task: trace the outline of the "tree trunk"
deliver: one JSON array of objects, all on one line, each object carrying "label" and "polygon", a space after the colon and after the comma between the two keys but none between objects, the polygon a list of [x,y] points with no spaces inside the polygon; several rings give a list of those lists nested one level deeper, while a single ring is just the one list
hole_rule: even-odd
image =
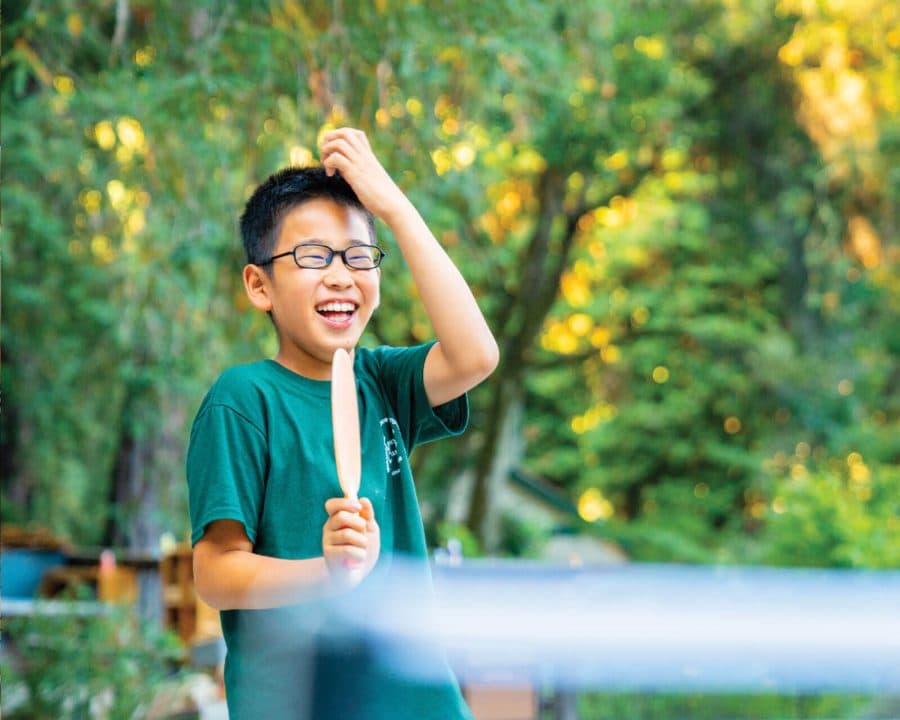
[{"label": "tree trunk", "polygon": [[[10,505],[4,508],[4,518],[13,519],[32,517],[32,505],[35,493],[35,478],[32,472],[20,464],[19,448],[28,448],[32,443],[34,436],[34,424],[19,412],[14,394],[9,388],[5,388],[0,399],[0,478],[2,478],[3,500]],[[11,358],[6,346],[1,346],[0,357],[8,366],[12,365]]]},{"label": "tree trunk", "polygon": [[[510,470],[520,462],[525,449],[519,440],[526,399],[521,387],[530,362],[529,355],[543,324],[557,297],[561,278],[567,267],[576,236],[578,219],[590,209],[583,204],[583,195],[572,212],[565,212],[566,172],[552,167],[545,170],[538,183],[539,212],[537,224],[523,260],[524,272],[517,290],[493,324],[501,347],[501,363],[494,375],[493,394],[483,442],[478,451],[466,525],[479,539],[487,552],[494,550],[498,539],[496,500]],[[605,205],[612,196],[631,192],[643,178],[639,176],[618,187],[597,205]],[[565,220],[562,232],[553,230],[558,219]],[[511,440],[511,433],[517,433],[516,441]]]},{"label": "tree trunk", "polygon": [[130,402],[126,402],[126,410],[123,414],[120,437],[109,487],[106,524],[103,540],[104,546],[141,550],[153,550],[163,529],[159,519],[159,499],[156,484],[153,480],[155,461],[157,453],[157,442],[150,438],[137,437],[131,428],[130,418]]},{"label": "tree trunk", "polygon": [[116,16],[114,32],[110,44],[110,49],[109,64],[112,66],[119,62],[124,62],[123,50],[128,28],[131,13],[128,0],[117,0],[116,5]]},{"label": "tree trunk", "polygon": [[33,436],[30,422],[21,419],[14,406],[10,407],[8,399],[0,413],[0,422],[2,426],[0,433],[0,475],[3,479],[4,500],[10,503],[14,516],[20,514],[25,517],[32,517],[31,509],[35,486],[33,475],[19,465],[18,448],[27,446]]},{"label": "tree trunk", "polygon": [[526,355],[555,299],[561,275],[567,265],[580,210],[568,217],[564,236],[555,243],[552,232],[554,220],[561,215],[566,189],[565,172],[549,167],[539,181],[540,212],[537,225],[526,252],[523,277],[515,295],[496,324],[496,332],[501,338],[501,363],[495,374],[494,389],[483,442],[478,452],[468,515],[466,524],[479,539],[485,551],[492,552],[499,540],[496,501],[509,470],[521,460],[521,443],[512,437],[519,433],[524,402],[521,386]]},{"label": "tree trunk", "polygon": [[477,535],[485,552],[493,552],[498,546],[500,541],[498,500],[510,471],[521,465],[524,449],[521,430],[524,411],[524,398],[518,382],[501,379],[495,393],[482,446],[479,451],[472,490],[467,526]]},{"label": "tree trunk", "polygon": [[816,348],[820,341],[823,333],[821,319],[814,310],[809,307],[808,299],[809,277],[806,259],[805,243],[811,221],[802,232],[793,232],[788,245],[788,257],[782,269],[780,280],[783,297],[784,324],[794,337],[798,339],[803,351]]}]

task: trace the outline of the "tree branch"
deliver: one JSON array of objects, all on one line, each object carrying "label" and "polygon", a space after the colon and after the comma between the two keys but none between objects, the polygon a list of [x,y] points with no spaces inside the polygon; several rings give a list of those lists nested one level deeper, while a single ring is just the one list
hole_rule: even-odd
[{"label": "tree branch", "polygon": [[128,0],[117,0],[116,7],[116,21],[113,36],[111,42],[111,51],[109,60],[109,64],[113,65],[117,56],[120,52],[126,36],[130,17],[130,9]]}]

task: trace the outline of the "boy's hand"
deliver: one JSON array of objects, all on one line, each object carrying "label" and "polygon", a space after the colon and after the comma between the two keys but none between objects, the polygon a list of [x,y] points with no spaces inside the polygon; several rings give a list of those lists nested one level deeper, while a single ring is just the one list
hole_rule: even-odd
[{"label": "boy's hand", "polygon": [[323,527],[323,554],[330,574],[340,587],[353,587],[369,574],[376,563],[380,552],[380,531],[374,516],[372,504],[368,499],[362,498],[357,501],[344,498],[332,498],[326,502],[325,507],[330,516]]},{"label": "boy's hand", "polygon": [[364,132],[351,128],[342,128],[323,134],[320,148],[321,162],[330,177],[337,170],[352,188],[363,204],[369,211],[389,224],[391,215],[408,203],[405,195],[394,182],[375,156]]}]

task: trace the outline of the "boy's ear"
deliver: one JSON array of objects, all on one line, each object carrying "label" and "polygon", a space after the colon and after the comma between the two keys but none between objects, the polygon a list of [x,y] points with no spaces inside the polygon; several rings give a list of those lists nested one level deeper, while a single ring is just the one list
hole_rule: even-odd
[{"label": "boy's ear", "polygon": [[269,294],[269,278],[267,274],[263,269],[256,265],[248,264],[243,269],[243,279],[245,290],[250,301],[254,307],[264,312],[270,312],[272,308],[272,304]]}]

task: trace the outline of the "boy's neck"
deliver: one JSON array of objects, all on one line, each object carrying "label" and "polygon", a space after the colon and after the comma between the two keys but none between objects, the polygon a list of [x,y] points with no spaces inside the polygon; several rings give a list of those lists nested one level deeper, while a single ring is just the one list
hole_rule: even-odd
[{"label": "boy's neck", "polygon": [[[282,346],[274,359],[279,364],[296,374],[311,380],[326,381],[331,380],[331,373],[332,363],[330,357],[326,362],[306,353],[288,353]],[[355,348],[349,348],[351,362],[355,357]]]}]

